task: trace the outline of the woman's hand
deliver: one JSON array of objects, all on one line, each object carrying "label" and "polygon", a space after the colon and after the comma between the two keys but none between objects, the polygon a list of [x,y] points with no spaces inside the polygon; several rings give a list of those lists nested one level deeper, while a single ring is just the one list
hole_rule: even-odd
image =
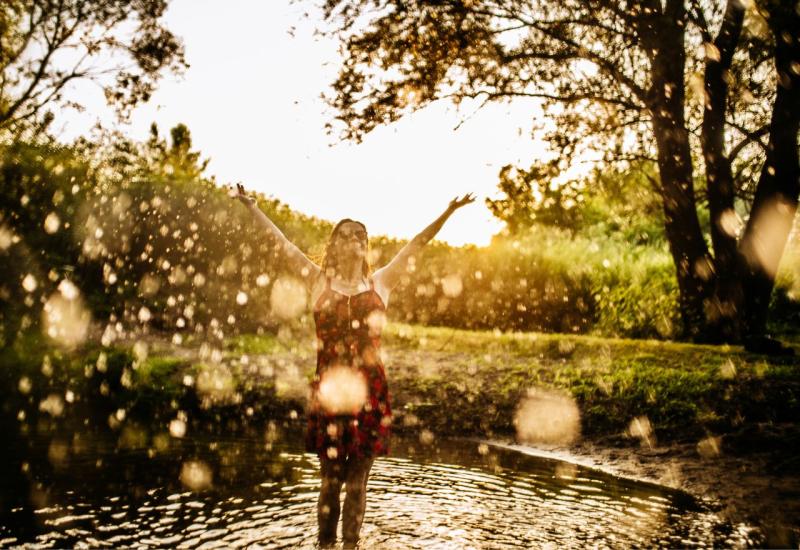
[{"label": "woman's hand", "polygon": [[248,195],[245,190],[241,183],[236,183],[236,190],[231,189],[230,196],[239,200],[246,206],[249,206],[255,204],[255,199]]},{"label": "woman's hand", "polygon": [[460,198],[456,196],[449,204],[448,208],[452,211],[454,211],[461,207],[471,203],[475,201],[475,196],[471,193],[469,193]]}]

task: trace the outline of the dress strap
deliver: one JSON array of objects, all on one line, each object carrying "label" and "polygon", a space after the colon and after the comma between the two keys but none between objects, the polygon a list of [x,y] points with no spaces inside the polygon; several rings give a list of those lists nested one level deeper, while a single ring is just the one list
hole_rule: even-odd
[{"label": "dress strap", "polygon": [[375,290],[374,285],[374,281],[372,277],[371,276],[367,279],[369,280],[370,290]]},{"label": "dress strap", "polygon": [[326,290],[331,290],[331,278],[330,276],[326,276]]}]

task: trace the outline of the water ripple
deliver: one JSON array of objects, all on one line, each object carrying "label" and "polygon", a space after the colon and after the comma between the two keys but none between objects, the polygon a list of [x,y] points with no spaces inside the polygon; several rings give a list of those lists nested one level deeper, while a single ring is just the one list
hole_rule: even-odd
[{"label": "water ripple", "polygon": [[[684,494],[497,447],[479,455],[471,443],[443,440],[434,447],[421,447],[408,440],[394,448],[407,450],[402,455],[376,460],[369,482],[368,505],[362,533],[365,548],[509,548],[593,546],[598,548],[641,547],[741,547],[759,544],[758,534],[747,526],[727,524],[711,511]],[[100,443],[63,469],[40,474],[35,503],[17,508],[0,528],[0,547],[30,542],[45,547],[62,547],[289,548],[315,547],[317,494],[320,484],[316,457],[301,452],[299,442],[285,441],[268,451],[259,439],[229,439],[177,441],[169,451],[151,455],[146,450],[118,452]],[[197,465],[203,481],[195,490],[186,490],[181,468],[188,460]],[[48,441],[40,443],[46,452]]]}]

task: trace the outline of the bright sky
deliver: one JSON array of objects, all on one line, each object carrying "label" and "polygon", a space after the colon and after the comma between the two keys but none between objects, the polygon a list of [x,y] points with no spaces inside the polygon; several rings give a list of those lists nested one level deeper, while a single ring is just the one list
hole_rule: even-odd
[{"label": "bright sky", "polygon": [[[442,212],[454,196],[473,191],[479,199],[455,214],[437,237],[456,245],[467,243],[486,244],[502,225],[490,215],[482,199],[496,196],[497,173],[508,162],[527,166],[541,150],[528,136],[536,107],[531,103],[489,105],[476,112],[476,106],[434,105],[393,125],[373,131],[361,144],[341,143],[323,128],[334,116],[319,96],[334,79],[338,65],[338,43],[313,35],[318,19],[302,17],[306,5],[290,4],[289,0],[230,0],[223,3],[206,0],[173,0],[165,18],[169,28],[183,39],[190,68],[182,79],[167,76],[150,102],[136,109],[131,124],[121,129],[135,139],[146,139],[151,121],[157,122],[163,134],[180,121],[190,127],[195,148],[211,159],[208,170],[221,183],[241,181],[246,187],[276,197],[298,211],[335,221],[346,216],[363,221],[371,233],[411,238]],[[96,86],[83,85],[75,90],[88,108],[85,113],[65,113],[56,124],[65,140],[85,133],[98,119],[109,125],[113,121]]]}]

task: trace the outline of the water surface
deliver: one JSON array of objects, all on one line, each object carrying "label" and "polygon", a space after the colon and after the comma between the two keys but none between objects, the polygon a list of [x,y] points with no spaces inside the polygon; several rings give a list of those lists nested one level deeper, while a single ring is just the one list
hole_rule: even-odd
[{"label": "water surface", "polygon": [[[266,436],[171,438],[163,434],[154,438],[148,433],[91,435],[78,432],[69,436],[48,435],[30,439],[23,466],[32,481],[26,487],[30,494],[5,511],[0,527],[0,546],[34,543],[43,547],[144,547],[209,548],[253,547],[276,548],[314,547],[316,530],[316,499],[319,486],[317,458],[302,452],[299,425],[290,425],[280,430],[268,430]],[[369,482],[367,513],[362,531],[363,547],[407,548],[606,547],[736,547],[758,545],[762,539],[756,530],[724,522],[708,504],[697,502],[684,493],[619,478],[579,466],[462,440],[441,440],[424,445],[415,439],[395,438],[392,457],[377,460]],[[5,479],[3,502],[13,502],[19,487]]]}]

